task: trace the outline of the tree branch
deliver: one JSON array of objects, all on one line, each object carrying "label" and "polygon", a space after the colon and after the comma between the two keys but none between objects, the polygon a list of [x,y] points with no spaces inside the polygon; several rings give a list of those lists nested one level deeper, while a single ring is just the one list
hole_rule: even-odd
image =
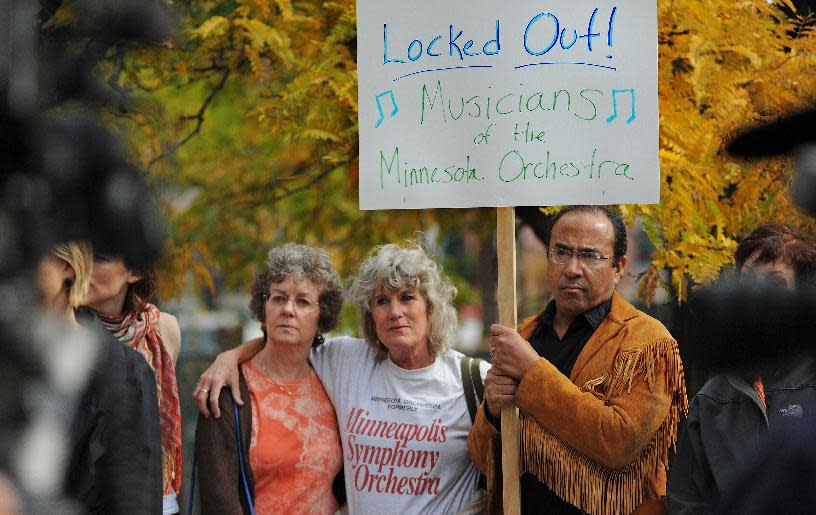
[{"label": "tree branch", "polygon": [[223,89],[230,74],[230,69],[226,68],[220,80],[212,89],[195,115],[189,115],[182,117],[182,120],[196,120],[196,125],[189,133],[180,140],[163,151],[148,162],[147,168],[148,172],[152,166],[157,162],[173,154],[182,146],[199,133],[204,121],[204,116],[207,109],[217,93]]},{"label": "tree branch", "polygon": [[124,67],[124,49],[122,45],[118,45],[116,51],[115,64],[115,68],[108,81],[108,85],[116,94],[118,100],[117,103],[118,110],[120,114],[127,113],[126,103],[128,90],[118,82]]},{"label": "tree branch", "polygon": [[[219,197],[221,200],[230,199],[235,199],[239,197],[252,197],[252,200],[236,200],[236,203],[250,207],[259,207],[280,201],[310,188],[321,181],[337,168],[326,169],[312,174],[310,179],[299,186],[288,188],[281,184],[282,181],[299,179],[299,177],[276,178],[271,185],[264,186],[262,190],[258,192],[252,190],[235,191]],[[264,196],[264,194],[268,194],[272,191],[271,196]]]},{"label": "tree branch", "polygon": [[38,22],[41,29],[56,13],[63,4],[63,0],[41,0],[40,5],[40,10],[38,16]]}]

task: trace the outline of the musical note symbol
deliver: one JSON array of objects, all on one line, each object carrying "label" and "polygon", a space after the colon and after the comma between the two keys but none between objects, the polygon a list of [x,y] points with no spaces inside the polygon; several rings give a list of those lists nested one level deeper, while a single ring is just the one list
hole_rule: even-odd
[{"label": "musical note symbol", "polygon": [[613,113],[605,122],[609,123],[614,120],[617,116],[617,110],[616,95],[619,93],[630,93],[631,101],[631,113],[630,117],[626,120],[626,124],[630,123],[634,120],[636,116],[635,105],[635,93],[634,88],[630,88],[626,89],[612,89]]},{"label": "musical note symbol", "polygon": [[375,97],[380,117],[376,124],[375,123],[375,128],[378,128],[384,120],[384,115],[382,106],[380,100],[381,97],[385,95],[390,95],[392,102],[393,106],[393,110],[391,113],[391,117],[395,116],[398,112],[398,107],[395,100],[393,90],[388,90],[379,94]]}]

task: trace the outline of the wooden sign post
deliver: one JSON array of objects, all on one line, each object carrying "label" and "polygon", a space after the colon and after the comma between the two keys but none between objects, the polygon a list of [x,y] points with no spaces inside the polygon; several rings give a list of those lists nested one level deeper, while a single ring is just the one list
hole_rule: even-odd
[{"label": "wooden sign post", "polygon": [[[516,275],[515,231],[515,215],[513,207],[497,207],[497,214],[498,294],[499,324],[515,328],[517,324],[517,310],[515,281]],[[503,490],[503,509],[505,515],[520,515],[520,488],[518,412],[517,408],[503,408],[501,415],[501,426]]]}]

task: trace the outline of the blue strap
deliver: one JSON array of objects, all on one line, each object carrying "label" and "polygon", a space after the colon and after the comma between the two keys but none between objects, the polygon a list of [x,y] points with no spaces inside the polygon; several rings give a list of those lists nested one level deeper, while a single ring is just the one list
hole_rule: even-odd
[{"label": "blue strap", "polygon": [[235,416],[236,433],[236,437],[238,450],[239,464],[244,488],[249,508],[250,515],[254,515],[254,505],[249,490],[248,483],[245,472],[243,461],[243,455],[238,407],[233,398],[233,404]]},{"label": "blue strap", "polygon": [[188,503],[187,515],[192,515],[194,498],[195,492],[196,468],[196,455],[194,450],[193,457],[192,470],[190,488]]}]

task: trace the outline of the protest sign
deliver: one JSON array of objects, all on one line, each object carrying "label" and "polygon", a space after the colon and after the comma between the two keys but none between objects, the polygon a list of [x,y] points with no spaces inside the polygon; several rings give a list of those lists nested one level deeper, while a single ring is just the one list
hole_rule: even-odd
[{"label": "protest sign", "polygon": [[579,0],[498,2],[358,0],[358,56],[360,143],[360,208],[369,209],[582,204],[654,203],[659,201],[657,65],[657,22],[655,1],[630,0],[625,3]]}]

